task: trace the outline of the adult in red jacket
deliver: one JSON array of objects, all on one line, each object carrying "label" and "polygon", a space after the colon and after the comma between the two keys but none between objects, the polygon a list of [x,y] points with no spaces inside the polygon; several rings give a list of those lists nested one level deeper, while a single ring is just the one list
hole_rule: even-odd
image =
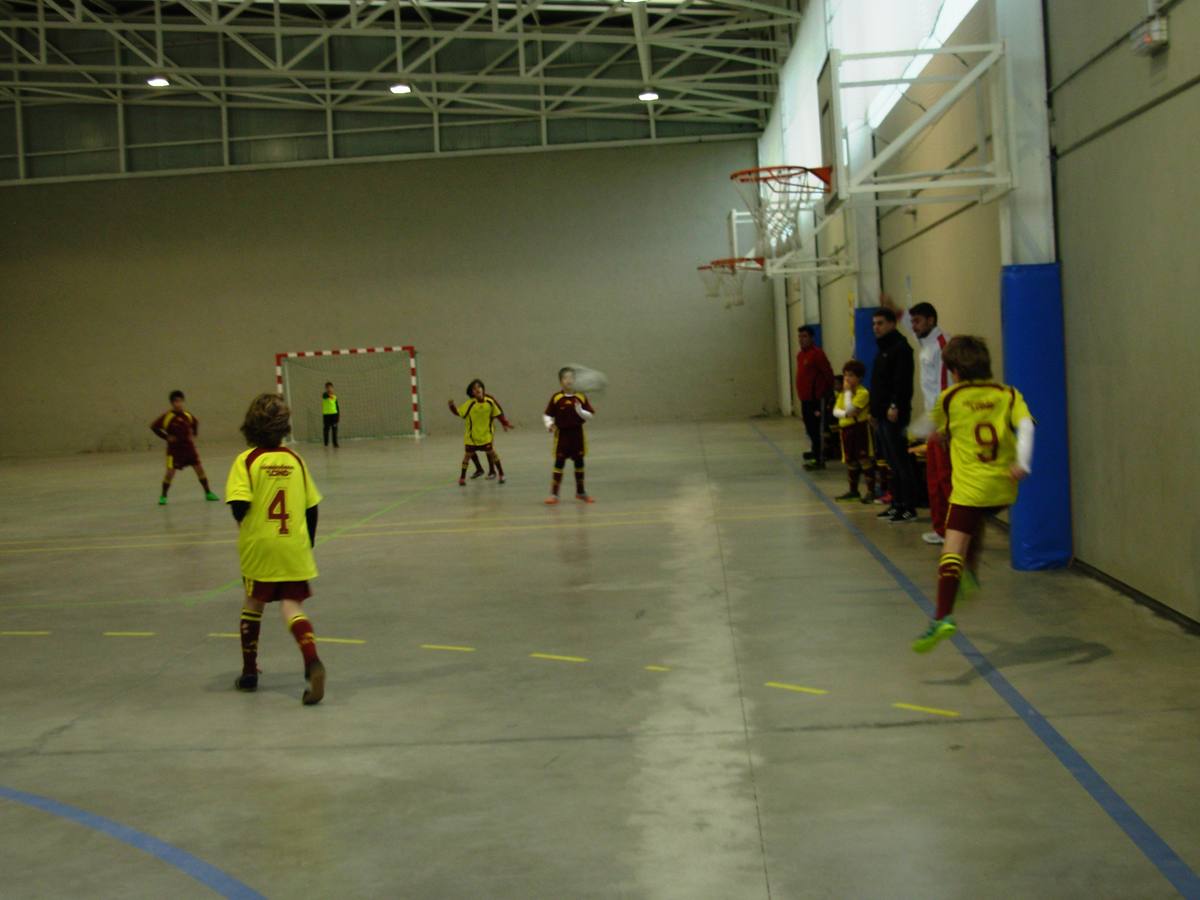
[{"label": "adult in red jacket", "polygon": [[834,387],[834,377],[831,365],[823,350],[815,344],[814,330],[806,325],[798,328],[799,351],[796,358],[796,389],[806,430],[812,446],[811,452],[804,455],[808,461],[806,468],[824,468],[824,440],[822,435],[827,399]]}]

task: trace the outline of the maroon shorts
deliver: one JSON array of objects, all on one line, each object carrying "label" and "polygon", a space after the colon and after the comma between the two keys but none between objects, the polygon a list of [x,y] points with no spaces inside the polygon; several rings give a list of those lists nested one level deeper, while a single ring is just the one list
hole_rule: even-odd
[{"label": "maroon shorts", "polygon": [[465,444],[465,453],[483,452],[487,453],[492,451],[494,445],[490,442],[486,444],[478,445]]},{"label": "maroon shorts", "polygon": [[555,434],[554,451],[556,460],[574,459],[579,460],[583,458],[586,452],[586,443],[582,426],[573,428],[559,429]]},{"label": "maroon shorts", "polygon": [[966,533],[973,537],[978,535],[987,517],[998,514],[1008,507],[1003,506],[985,507],[971,507],[951,503],[946,521],[946,529]]},{"label": "maroon shorts", "polygon": [[169,445],[166,454],[166,460],[167,468],[178,470],[199,465],[200,461],[196,447],[188,445]]},{"label": "maroon shorts", "polygon": [[256,581],[252,579],[244,579],[247,597],[266,603],[284,600],[301,602],[312,596],[308,581],[282,581],[276,582]]},{"label": "maroon shorts", "polygon": [[873,464],[873,453],[871,442],[870,425],[866,422],[860,422],[841,429],[840,433],[843,455],[843,461],[848,464],[865,464],[869,466]]}]

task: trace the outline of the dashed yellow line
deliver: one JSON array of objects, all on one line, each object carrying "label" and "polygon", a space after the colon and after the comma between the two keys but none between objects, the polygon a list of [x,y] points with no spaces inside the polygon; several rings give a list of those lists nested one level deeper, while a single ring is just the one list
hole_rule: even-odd
[{"label": "dashed yellow line", "polygon": [[531,658],[555,661],[577,663],[586,663],[590,661],[587,658],[572,656],[538,653],[530,653]]},{"label": "dashed yellow line", "polygon": [[894,708],[911,711],[922,712],[947,717],[959,717],[960,713],[955,711],[897,702],[892,704]]},{"label": "dashed yellow line", "polygon": [[668,667],[657,665],[648,665],[643,667],[646,671],[655,672],[665,672],[670,671],[670,668]]},{"label": "dashed yellow line", "polygon": [[465,646],[448,645],[426,644],[421,644],[421,649],[433,651],[441,651],[469,653],[476,652],[476,648]]},{"label": "dashed yellow line", "polygon": [[363,645],[367,641],[360,639],[353,639],[326,637],[317,636],[315,641],[319,643],[342,644],[347,645]]},{"label": "dashed yellow line", "polygon": [[47,636],[52,633],[49,631],[0,631],[0,636],[11,637],[26,637]]},{"label": "dashed yellow line", "polygon": [[774,682],[767,682],[763,685],[766,687],[795,692],[816,695],[824,695],[829,694],[827,690],[786,683]]},{"label": "dashed yellow line", "polygon": [[141,638],[156,637],[156,632],[125,632],[107,631],[102,633],[104,637],[120,637]]}]

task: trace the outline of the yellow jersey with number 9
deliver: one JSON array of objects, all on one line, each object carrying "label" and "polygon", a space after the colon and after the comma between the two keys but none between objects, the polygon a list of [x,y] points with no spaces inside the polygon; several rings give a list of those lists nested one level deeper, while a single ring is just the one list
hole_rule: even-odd
[{"label": "yellow jersey with number 9", "polygon": [[241,571],[244,578],[268,582],[308,580],[318,575],[308,533],[306,510],[319,504],[322,498],[302,459],[288,448],[252,448],[238,455],[230,469],[226,489],[226,502],[245,501],[251,505],[240,524],[238,543]]},{"label": "yellow jersey with number 9", "polygon": [[1016,427],[1021,421],[1032,418],[1023,396],[1012,386],[982,381],[965,381],[943,390],[931,415],[936,429],[949,436],[952,487],[950,502],[959,506],[982,507],[1010,506],[1017,498],[1017,484],[1010,471],[1016,460]]}]

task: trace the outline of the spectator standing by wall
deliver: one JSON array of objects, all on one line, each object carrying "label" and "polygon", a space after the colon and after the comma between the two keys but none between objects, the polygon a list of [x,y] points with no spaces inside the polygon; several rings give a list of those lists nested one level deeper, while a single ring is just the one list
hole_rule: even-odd
[{"label": "spectator standing by wall", "polygon": [[816,345],[814,330],[806,325],[798,328],[799,351],[796,358],[796,390],[806,431],[811,443],[812,450],[804,455],[806,460],[805,467],[809,469],[824,469],[824,425],[827,400],[833,388],[834,377],[831,365],[824,351]]},{"label": "spectator standing by wall", "polygon": [[[906,310],[897,310],[901,326],[911,331],[919,344],[918,377],[924,403],[924,414],[914,420],[910,429],[915,437],[928,438],[933,430],[932,415],[940,395],[951,383],[950,375],[943,361],[943,350],[951,338],[940,327],[936,308],[929,302],[918,302]],[[951,487],[951,467],[948,443],[929,440],[926,447],[926,480],[932,524],[932,530],[922,535],[924,542],[939,545],[944,542]],[[883,303],[891,305],[885,295]]]},{"label": "spectator standing by wall", "polygon": [[870,411],[878,442],[883,449],[891,474],[893,504],[877,516],[896,524],[916,521],[916,474],[913,461],[907,450],[907,429],[911,420],[914,371],[914,358],[911,345],[897,329],[897,317],[892,309],[881,307],[873,316],[872,324],[877,343],[877,354],[873,364],[870,388]]}]

